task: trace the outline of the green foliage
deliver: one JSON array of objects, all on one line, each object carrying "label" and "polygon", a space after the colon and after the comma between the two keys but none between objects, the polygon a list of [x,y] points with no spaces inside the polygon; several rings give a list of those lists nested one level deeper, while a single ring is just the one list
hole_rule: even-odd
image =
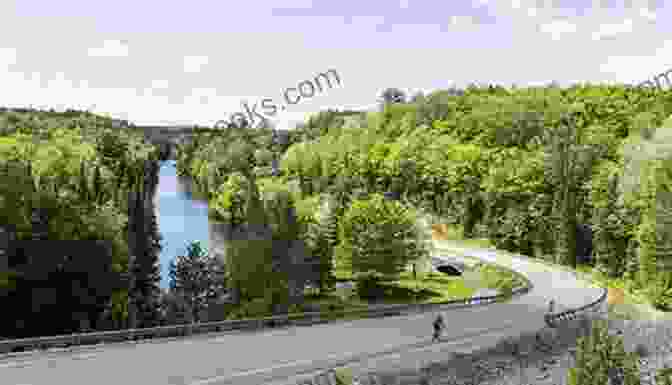
[{"label": "green foliage", "polygon": [[244,300],[261,297],[264,295],[266,285],[265,283],[271,279],[273,274],[273,258],[272,239],[234,239],[226,244],[227,267],[229,274],[231,287],[239,291],[241,299]]},{"label": "green foliage", "polygon": [[365,272],[371,270],[379,272],[391,277],[397,277],[408,265],[424,257],[428,252],[419,238],[416,226],[417,216],[415,210],[404,206],[398,202],[385,200],[380,194],[375,194],[369,199],[355,201],[348,209],[339,223],[339,247],[345,251],[346,258],[345,263],[354,272]]},{"label": "green foliage", "polygon": [[658,385],[672,385],[672,368],[665,365],[665,367],[658,370],[655,377],[656,383]]},{"label": "green foliage", "polygon": [[647,292],[649,301],[654,308],[664,311],[668,311],[672,310],[672,272],[666,271],[657,274],[657,278],[650,283]]},{"label": "green foliage", "polygon": [[312,198],[312,206],[309,212],[309,217],[304,219],[303,225],[305,230],[304,237],[309,254],[320,261],[319,266],[319,284],[321,293],[325,293],[333,288],[335,281],[334,267],[335,249],[338,243],[338,220],[336,208],[337,201],[331,196],[327,195],[322,197],[317,196]]},{"label": "green foliage", "polygon": [[612,278],[622,275],[627,267],[628,261],[626,255],[627,244],[632,235],[628,227],[628,219],[624,217],[625,212],[622,200],[619,200],[618,183],[618,164],[611,162],[605,162],[596,172],[591,182],[591,200],[594,212],[592,220],[594,224],[596,269]]},{"label": "green foliage", "polygon": [[525,281],[515,273],[503,268],[494,265],[482,263],[478,263],[474,268],[480,275],[479,284],[491,289],[497,290],[502,294],[508,294],[509,298],[513,293],[514,289],[525,285]]},{"label": "green foliage", "polygon": [[579,338],[578,347],[575,366],[569,369],[569,379],[568,384],[575,385],[607,385],[610,378],[620,377],[623,385],[640,385],[638,361],[635,353],[625,353],[622,337],[608,335],[608,329],[604,321],[599,320],[594,324],[591,332],[588,336]]},{"label": "green foliage", "polygon": [[[313,255],[328,256],[323,227],[310,212],[317,210],[317,199],[303,197],[328,193],[337,201],[334,218],[341,218],[361,197],[389,191],[400,192],[403,202],[461,224],[467,236],[487,236],[497,247],[539,257],[556,253],[562,263],[574,264],[575,223],[588,223],[595,231],[595,251],[599,267],[614,278],[625,273],[632,277],[640,272],[653,275],[669,253],[666,234],[656,229],[665,221],[656,201],[664,190],[664,171],[670,165],[659,163],[654,182],[644,183],[651,158],[668,158],[670,147],[661,131],[652,132],[672,113],[672,91],[650,93],[626,87],[580,84],[567,88],[553,86],[507,89],[488,85],[434,92],[409,104],[387,103],[380,112],[358,113],[323,112],[307,121],[277,153],[284,178],[280,182],[297,181],[300,191],[295,197],[301,237],[308,243]],[[233,199],[241,187],[230,186],[217,191],[237,165],[258,166],[269,159],[263,133],[238,132],[234,128],[202,137],[183,154],[184,168],[198,181],[216,193],[211,206],[223,212],[233,207],[245,208],[245,203]],[[369,245],[383,242],[375,235],[359,235],[366,226],[361,214],[356,244],[341,243],[334,252],[344,260],[360,254],[367,260],[392,249]],[[637,280],[636,284],[647,287],[651,280]],[[265,194],[260,180],[259,189]]]},{"label": "green foliage", "polygon": [[271,316],[280,313],[287,313],[298,312],[299,309],[297,304],[292,304],[289,306],[285,307],[289,303],[287,281],[283,274],[279,272],[274,272],[266,281],[262,281],[262,285],[264,289],[263,295],[256,297],[247,297],[234,311],[229,314],[229,319],[252,318]]},{"label": "green foliage", "polygon": [[194,241],[187,245],[187,253],[183,256],[176,256],[175,260],[170,263],[169,269],[170,287],[171,291],[185,300],[192,312],[193,318],[198,321],[200,312],[205,309],[208,300],[216,298],[222,291],[225,286],[223,265],[214,257],[207,254],[198,241]]},{"label": "green foliage", "polygon": [[355,273],[353,276],[356,282],[356,291],[358,296],[363,299],[370,300],[381,299],[384,295],[385,286],[381,284],[386,278],[382,273],[372,270]]},{"label": "green foliage", "polygon": [[[11,302],[6,305],[15,308],[14,315],[24,321],[25,328],[21,330],[11,323],[1,325],[8,335],[34,336],[42,333],[59,334],[78,331],[81,314],[86,314],[92,323],[107,310],[110,317],[122,322],[127,315],[124,271],[128,270],[128,187],[141,177],[146,161],[154,159],[154,148],[145,142],[139,133],[114,127],[112,119],[83,112],[69,111],[62,113],[32,110],[0,109],[0,164],[0,223],[13,223],[17,240],[39,239],[78,241],[83,242],[55,242],[59,245],[40,249],[30,246],[13,249],[9,260],[31,259],[31,264],[12,266]],[[32,214],[40,214],[37,226],[30,222]],[[46,324],[42,320],[46,317],[54,321]],[[58,308],[48,303],[58,303]]]},{"label": "green foliage", "polygon": [[216,215],[218,219],[235,224],[242,223],[245,217],[245,210],[247,199],[245,187],[247,183],[246,178],[240,173],[231,173],[228,177],[225,182],[218,187],[217,192],[209,205]]},{"label": "green foliage", "polygon": [[261,297],[252,299],[243,303],[236,309],[231,312],[226,318],[232,320],[236,319],[257,318],[271,316],[273,303],[266,297]]},{"label": "green foliage", "polygon": [[669,261],[672,256],[672,241],[669,228],[672,221],[670,195],[670,179],[668,175],[669,167],[665,161],[652,160],[644,163],[644,169],[641,174],[642,178],[641,201],[642,214],[641,223],[637,229],[637,240],[640,246],[639,251],[639,262],[640,270],[639,278],[641,285],[648,288],[649,299],[654,306],[661,308],[669,307],[670,297],[668,276],[672,271]]}]

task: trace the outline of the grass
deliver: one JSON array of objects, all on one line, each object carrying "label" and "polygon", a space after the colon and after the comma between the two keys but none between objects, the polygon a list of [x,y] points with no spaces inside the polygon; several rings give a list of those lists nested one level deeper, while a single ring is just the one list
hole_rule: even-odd
[{"label": "grass", "polygon": [[[383,283],[386,288],[383,298],[375,301],[370,301],[359,299],[353,290],[343,289],[335,289],[333,292],[321,295],[313,291],[306,291],[306,303],[324,309],[331,307],[358,309],[374,304],[402,304],[425,303],[438,303],[450,300],[472,297],[479,288],[490,288],[490,282],[483,282],[479,285],[468,284],[462,277],[456,277],[434,272],[425,264],[420,263],[417,269],[417,281],[413,276],[412,271],[403,271],[396,281]],[[434,237],[458,242],[460,246],[469,247],[491,247],[488,239],[480,239],[464,240],[461,236],[461,228],[457,226],[433,225]],[[353,274],[344,266],[336,264],[334,273],[338,282],[353,281]],[[482,261],[472,257],[465,257],[468,261],[466,273],[472,270],[470,266]],[[497,278],[492,276],[500,273],[496,271],[490,271],[490,280]]]},{"label": "grass", "polygon": [[[460,277],[449,276],[441,273],[435,273],[424,271],[418,268],[417,280],[413,278],[412,271],[406,271],[401,273],[398,280],[383,284],[386,288],[384,298],[374,303],[393,304],[402,304],[423,303],[436,303],[456,299],[471,297],[476,290],[466,286],[464,280]],[[337,267],[335,271],[337,281],[343,282],[352,280],[352,273],[343,267]],[[341,298],[355,297],[355,293],[352,293],[344,289],[336,289],[334,295]],[[372,304],[371,302],[361,301],[367,304]]]}]

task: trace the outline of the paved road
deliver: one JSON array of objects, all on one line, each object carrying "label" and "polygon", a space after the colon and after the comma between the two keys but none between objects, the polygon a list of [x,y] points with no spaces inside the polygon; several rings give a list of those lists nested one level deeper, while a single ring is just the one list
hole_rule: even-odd
[{"label": "paved road", "polygon": [[[78,353],[45,353],[0,363],[0,384],[25,385],[50,385],[56,383],[75,385],[116,385],[121,383],[151,385],[221,385],[225,384],[258,385],[267,383],[288,384],[296,383],[293,379],[299,374],[332,367],[336,362],[357,361],[402,352],[435,349],[450,350],[463,349],[471,344],[499,338],[506,334],[517,335],[523,330],[537,330],[543,327],[543,316],[551,295],[556,301],[558,308],[578,307],[599,298],[601,291],[577,280],[571,273],[553,271],[544,266],[522,258],[499,257],[490,251],[470,249],[469,254],[492,262],[503,263],[527,275],[536,287],[532,292],[509,302],[471,308],[445,310],[447,325],[444,342],[431,347],[431,322],[436,313],[345,322],[307,327],[297,327],[253,333],[198,336],[192,338],[133,345],[114,345]],[[490,336],[477,336],[488,331]],[[475,335],[477,341],[467,340]]]}]

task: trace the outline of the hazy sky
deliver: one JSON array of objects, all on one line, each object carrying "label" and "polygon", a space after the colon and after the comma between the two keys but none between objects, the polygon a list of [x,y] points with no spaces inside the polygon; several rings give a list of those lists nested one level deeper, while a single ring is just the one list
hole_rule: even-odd
[{"label": "hazy sky", "polygon": [[641,82],[672,67],[672,5],[663,1],[553,1],[549,0],[355,1],[298,0],[288,1],[182,1],[0,0],[0,105],[88,109],[140,124],[211,124],[242,108],[240,102],[245,99],[251,104],[269,97],[281,105],[283,91],[332,68],[340,73],[342,85],[289,107],[277,120],[280,128],[303,118],[305,114],[329,107],[356,107],[372,105],[382,88],[397,87],[407,90],[429,90],[477,82],[524,85],[583,81],[600,82]]}]

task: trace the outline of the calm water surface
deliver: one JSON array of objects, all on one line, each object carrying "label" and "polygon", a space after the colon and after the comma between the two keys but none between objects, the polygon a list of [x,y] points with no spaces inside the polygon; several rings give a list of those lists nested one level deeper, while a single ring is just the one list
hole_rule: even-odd
[{"label": "calm water surface", "polygon": [[160,255],[162,287],[168,287],[168,271],[169,263],[178,255],[184,255],[188,242],[199,240],[206,249],[208,246],[209,236],[207,200],[200,194],[193,190],[191,179],[187,177],[181,177],[176,174],[175,161],[166,161],[161,163],[159,182],[155,204],[159,228],[162,238],[162,250]]}]

